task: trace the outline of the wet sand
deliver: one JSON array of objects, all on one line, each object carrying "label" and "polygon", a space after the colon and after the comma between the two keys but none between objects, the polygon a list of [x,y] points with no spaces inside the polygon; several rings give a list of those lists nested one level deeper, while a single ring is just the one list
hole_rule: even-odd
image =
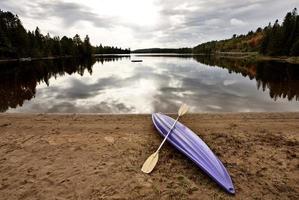
[{"label": "wet sand", "polygon": [[235,184],[236,196],[228,194],[220,188],[196,166],[170,145],[166,144],[161,151],[159,162],[151,175],[144,174],[139,170],[146,158],[155,151],[162,139],[153,127],[150,115],[99,115],[61,114],[57,115],[37,114],[0,114],[0,199],[151,199],[299,199],[299,165],[298,161],[299,139],[299,113],[255,113],[247,114],[188,114],[180,120],[189,127],[201,137],[219,157],[227,168]]}]

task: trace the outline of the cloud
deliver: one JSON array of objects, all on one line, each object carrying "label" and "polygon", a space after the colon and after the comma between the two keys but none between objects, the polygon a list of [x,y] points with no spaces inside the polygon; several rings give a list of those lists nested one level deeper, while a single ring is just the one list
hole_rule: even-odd
[{"label": "cloud", "polygon": [[106,28],[110,27],[116,24],[112,21],[118,21],[113,17],[105,17],[95,13],[91,11],[88,7],[83,4],[81,4],[70,2],[66,2],[54,0],[55,1],[36,1],[32,10],[26,16],[37,19],[43,17],[41,18],[45,18],[56,17],[63,21],[63,25],[66,27],[70,27],[81,21],[91,22],[95,27]]},{"label": "cloud", "polygon": [[243,26],[247,24],[243,21],[235,18],[233,18],[230,20],[230,24],[234,26]]}]

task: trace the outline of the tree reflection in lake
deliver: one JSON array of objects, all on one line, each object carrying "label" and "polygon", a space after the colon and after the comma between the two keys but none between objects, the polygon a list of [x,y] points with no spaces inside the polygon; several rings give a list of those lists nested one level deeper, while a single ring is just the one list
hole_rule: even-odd
[{"label": "tree reflection in lake", "polygon": [[[26,62],[0,63],[0,111],[19,112],[88,112],[123,113],[148,113],[156,111],[174,112],[176,104],[183,101],[191,105],[193,112],[252,111],[294,111],[298,110],[299,90],[299,66],[276,62],[262,62],[246,61],[242,59],[230,59],[185,55],[140,55],[144,61],[143,63],[130,63],[130,56],[101,56],[88,60],[63,59]],[[255,82],[257,89],[251,88]],[[260,88],[265,92],[256,92]],[[287,99],[290,103],[280,100]],[[270,95],[265,95],[267,91]]]},{"label": "tree reflection in lake", "polygon": [[264,92],[268,87],[270,97],[276,100],[279,98],[286,98],[290,101],[294,99],[298,101],[299,99],[299,65],[292,64],[279,62],[269,61],[261,61],[259,62],[251,60],[238,59],[222,58],[202,56],[194,56],[194,59],[201,63],[211,66],[221,67],[228,70],[230,74],[231,73],[239,73],[245,77],[249,77],[251,80],[254,79],[257,81],[257,88],[260,89],[261,88]]},{"label": "tree reflection in lake", "polygon": [[37,85],[43,82],[49,87],[49,79],[53,77],[56,79],[59,76],[64,76],[68,73],[70,75],[76,73],[82,76],[86,70],[92,76],[92,67],[96,61],[102,63],[109,62],[121,60],[123,58],[127,58],[130,56],[120,56],[106,57],[100,56],[92,59],[64,59],[42,60],[35,61],[29,62],[12,62],[0,63],[0,112],[4,112],[10,108],[15,108],[23,105],[24,100],[29,100],[34,97],[36,93],[36,89]]}]

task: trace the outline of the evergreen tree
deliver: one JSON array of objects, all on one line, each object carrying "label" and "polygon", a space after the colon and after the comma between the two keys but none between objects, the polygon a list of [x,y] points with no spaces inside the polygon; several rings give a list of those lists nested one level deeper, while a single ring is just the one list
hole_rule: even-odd
[{"label": "evergreen tree", "polygon": [[294,39],[296,28],[296,22],[297,10],[295,7],[292,12],[287,13],[287,14],[284,19],[282,26],[283,30],[283,36],[282,41],[284,45],[282,54],[288,55],[293,43],[295,42],[295,37]]},{"label": "evergreen tree", "polygon": [[276,56],[277,55],[281,55],[282,51],[282,43],[283,35],[282,28],[278,22],[278,20],[276,20],[272,28],[269,33],[269,43],[267,48],[267,54]]},{"label": "evergreen tree", "polygon": [[90,40],[88,35],[87,34],[84,40],[84,45],[83,43],[84,47],[84,55],[87,56],[91,56],[93,52],[92,51],[92,47],[90,43]]},{"label": "evergreen tree", "polygon": [[74,47],[75,47],[74,51],[76,56],[79,56],[83,54],[84,52],[83,47],[83,43],[79,35],[77,33],[73,38]]},{"label": "evergreen tree", "polygon": [[62,55],[65,55],[70,56],[75,54],[74,44],[72,39],[68,38],[66,36],[62,37],[62,38],[60,42],[61,44],[61,49]]}]

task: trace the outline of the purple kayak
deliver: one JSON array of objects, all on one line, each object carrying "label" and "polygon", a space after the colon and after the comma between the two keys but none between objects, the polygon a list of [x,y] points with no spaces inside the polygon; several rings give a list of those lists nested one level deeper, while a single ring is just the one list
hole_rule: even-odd
[{"label": "purple kayak", "polygon": [[[168,137],[167,140],[169,142],[176,148],[184,154],[189,158],[218,184],[228,192],[235,195],[235,190],[231,179],[226,169],[222,163],[206,144],[193,132],[188,128],[178,121],[177,123]],[[152,119],[155,126],[161,135],[165,137],[167,133],[175,121],[174,119],[170,117],[160,113],[152,113]]]}]

